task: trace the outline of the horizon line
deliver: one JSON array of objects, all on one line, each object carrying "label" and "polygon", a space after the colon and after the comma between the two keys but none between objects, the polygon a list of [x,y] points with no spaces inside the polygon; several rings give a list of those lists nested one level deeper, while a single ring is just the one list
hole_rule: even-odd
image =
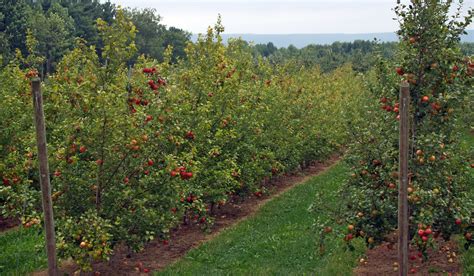
[{"label": "horizon line", "polygon": [[[328,33],[243,33],[245,32],[239,33],[228,33],[224,32],[221,34],[232,35],[354,35],[375,34],[396,34],[396,31],[391,32],[389,31],[386,31],[382,32],[371,32],[351,33],[338,32]],[[189,32],[194,35],[203,34],[205,33],[197,33]],[[474,29],[469,29],[465,31],[474,31]]]}]

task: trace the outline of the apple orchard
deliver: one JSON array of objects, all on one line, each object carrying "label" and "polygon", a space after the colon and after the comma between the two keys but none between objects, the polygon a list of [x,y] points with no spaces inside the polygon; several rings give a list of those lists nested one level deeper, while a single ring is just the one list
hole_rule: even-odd
[{"label": "apple orchard", "polygon": [[[460,133],[465,131],[463,123],[472,108],[474,61],[462,55],[459,46],[460,36],[472,20],[472,11],[465,17],[449,18],[450,3],[415,0],[409,5],[400,4],[395,9],[400,23],[398,52],[394,60],[379,58],[373,69],[365,74],[354,72],[349,64],[324,74],[317,67],[305,66],[295,61],[275,65],[261,56],[255,56],[248,43],[238,39],[223,43],[221,34],[224,30],[220,21],[197,41],[186,46],[186,59],[171,63],[172,48],[167,49],[163,63],[141,56],[131,65],[135,49],[136,28],[120,9],[112,25],[98,19],[97,26],[103,45],[99,50],[79,38],[74,49],[63,57],[55,72],[42,82],[58,252],[62,259],[72,258],[84,270],[90,269],[93,261],[107,260],[117,245],[124,244],[138,251],[149,241],[157,239],[167,245],[171,230],[184,223],[200,225],[204,230],[212,226],[214,210],[225,204],[232,195],[261,195],[268,192],[261,184],[275,176],[292,172],[312,161],[326,159],[335,152],[343,152],[352,172],[340,192],[343,207],[337,215],[347,226],[343,232],[332,231],[335,221],[315,221],[321,235],[338,234],[351,248],[353,239],[363,238],[369,247],[374,247],[397,228],[398,142],[399,83],[404,80],[411,84],[409,186],[410,238],[424,259],[429,259],[426,249],[433,245],[435,236],[448,239],[454,234],[464,234],[467,249],[472,242],[474,204],[468,196],[468,185],[473,183],[470,173],[469,153],[460,149]],[[29,56],[18,56],[0,71],[1,132],[0,137],[0,214],[4,217],[20,218],[24,227],[41,227],[42,213],[30,83],[42,58],[36,54],[34,37],[28,36]],[[315,212],[324,207],[317,199],[312,207]]]}]

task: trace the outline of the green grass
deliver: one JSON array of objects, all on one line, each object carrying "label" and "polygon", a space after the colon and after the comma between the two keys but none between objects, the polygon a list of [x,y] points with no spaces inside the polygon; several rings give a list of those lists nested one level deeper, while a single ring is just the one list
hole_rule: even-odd
[{"label": "green grass", "polygon": [[[463,250],[463,256],[462,254],[463,264],[463,274],[466,275],[474,275],[474,248],[471,247],[470,250],[466,251]],[[471,151],[471,153],[473,148],[474,150],[474,135],[470,134],[471,133],[466,132],[463,139],[464,143],[464,149],[467,151]],[[471,192],[470,194],[474,200],[474,183],[470,183],[471,185]],[[464,239],[465,238],[461,237],[459,238],[460,242],[461,249],[464,243]],[[471,179],[474,179],[474,170],[471,169]]]},{"label": "green grass", "polygon": [[43,232],[37,229],[31,229],[19,228],[17,229],[11,230],[5,233],[0,234],[0,275],[24,275],[28,273],[42,268],[46,268],[47,263],[44,245],[44,239]]},{"label": "green grass", "polygon": [[269,202],[261,208],[256,215],[223,232],[219,236],[196,249],[192,250],[182,259],[157,275],[287,275],[298,274],[333,275],[351,275],[353,267],[357,264],[357,257],[364,253],[364,247],[359,243],[354,252],[346,251],[342,239],[329,239],[325,255],[319,256],[317,236],[312,228],[313,218],[306,208],[314,201],[316,192],[323,192],[324,200],[330,205],[335,206],[339,203],[331,192],[344,183],[349,170],[341,162],[324,173],[300,185]]}]

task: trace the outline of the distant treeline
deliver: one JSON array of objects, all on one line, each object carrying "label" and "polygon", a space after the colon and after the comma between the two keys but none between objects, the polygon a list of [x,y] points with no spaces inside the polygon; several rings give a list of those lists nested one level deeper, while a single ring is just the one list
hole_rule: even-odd
[{"label": "distant treeline", "polygon": [[[15,57],[17,48],[23,56],[32,51],[37,55],[44,57],[43,74],[53,72],[56,64],[66,52],[73,48],[76,39],[80,38],[99,49],[102,43],[96,27],[96,21],[99,17],[109,23],[113,21],[118,7],[108,1],[103,3],[96,0],[0,0],[0,53],[3,65]],[[167,27],[160,23],[161,19],[157,12],[153,9],[125,9],[126,15],[131,18],[137,29],[136,44],[138,51],[138,55],[143,54],[161,60],[165,49],[169,45],[174,45],[173,58],[184,57],[184,48],[190,37],[190,33],[174,27]],[[27,45],[32,38],[37,41],[37,45]]]},{"label": "distant treeline", "polygon": [[[353,42],[335,42],[330,45],[317,45],[313,44],[299,49],[293,46],[279,48],[275,47],[273,43],[262,44],[258,44],[254,46],[257,55],[261,55],[269,59],[275,63],[280,63],[284,61],[292,59],[304,66],[308,66],[319,65],[322,71],[328,72],[333,70],[346,63],[351,63],[355,71],[365,72],[372,66],[378,53],[386,58],[391,58],[396,54],[397,42],[385,42],[381,43],[373,41],[357,40]],[[461,49],[464,55],[474,55],[474,43],[461,43]]]}]

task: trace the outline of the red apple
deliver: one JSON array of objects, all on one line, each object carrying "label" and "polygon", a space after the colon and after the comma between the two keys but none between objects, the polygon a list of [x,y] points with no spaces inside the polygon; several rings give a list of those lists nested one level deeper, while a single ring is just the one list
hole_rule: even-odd
[{"label": "red apple", "polygon": [[195,138],[195,136],[193,132],[194,131],[188,131],[186,134],[186,138],[191,139],[191,140]]},{"label": "red apple", "polygon": [[4,177],[2,179],[3,185],[8,186],[10,183],[9,179],[8,179]]},{"label": "red apple", "polygon": [[404,72],[402,68],[400,67],[396,67],[396,70],[397,74],[401,76],[404,75]]}]

